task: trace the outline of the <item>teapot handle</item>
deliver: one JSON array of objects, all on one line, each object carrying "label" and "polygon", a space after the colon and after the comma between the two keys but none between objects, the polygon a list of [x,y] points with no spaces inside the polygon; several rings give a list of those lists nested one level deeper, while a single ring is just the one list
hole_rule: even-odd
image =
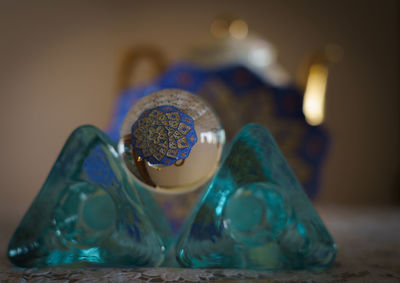
[{"label": "teapot handle", "polygon": [[140,63],[146,60],[150,63],[153,68],[152,76],[148,80],[152,79],[156,77],[162,73],[165,69],[167,65],[167,60],[164,55],[164,54],[159,48],[152,45],[144,45],[130,48],[126,50],[123,56],[120,64],[118,70],[116,85],[116,89],[118,93],[119,93],[132,87],[135,86],[135,81],[137,81],[137,71],[140,70]]},{"label": "teapot handle", "polygon": [[341,60],[342,56],[342,48],[337,45],[330,44],[312,53],[308,58],[308,59],[299,70],[297,78],[297,82],[300,89],[304,90],[303,107],[303,112],[308,123],[313,126],[320,125],[324,120],[325,115],[326,91],[328,78],[329,68],[332,64]]}]

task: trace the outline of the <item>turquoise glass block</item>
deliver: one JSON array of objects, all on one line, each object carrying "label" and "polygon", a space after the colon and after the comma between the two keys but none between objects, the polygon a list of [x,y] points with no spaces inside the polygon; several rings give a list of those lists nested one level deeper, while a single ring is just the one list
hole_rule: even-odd
[{"label": "turquoise glass block", "polygon": [[302,269],[315,270],[327,268],[333,263],[336,253],[335,243],[322,222],[269,132],[262,125],[250,124],[243,128],[234,140],[223,163],[181,234],[176,247],[177,260],[182,266],[198,268],[238,268],[272,270],[285,270]]},{"label": "turquoise glass block", "polygon": [[82,266],[86,265],[113,266],[157,266],[161,264],[167,253],[165,241],[170,238],[168,225],[159,208],[150,195],[145,193],[139,194],[126,170],[113,142],[98,129],[92,126],[81,126],[71,134],[53,167],[45,183],[10,240],[8,251],[8,257],[13,264],[22,267],[38,267],[68,264]]}]

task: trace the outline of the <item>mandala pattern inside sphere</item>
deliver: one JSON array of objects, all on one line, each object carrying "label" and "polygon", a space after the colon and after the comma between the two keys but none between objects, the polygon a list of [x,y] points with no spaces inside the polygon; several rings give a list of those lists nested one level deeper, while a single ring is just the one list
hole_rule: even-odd
[{"label": "mandala pattern inside sphere", "polygon": [[163,105],[145,111],[141,114],[136,122],[132,125],[131,134],[132,145],[138,156],[142,158],[153,165],[171,165],[180,160],[185,159],[189,156],[191,149],[197,141],[197,137],[195,132],[193,119],[188,115],[169,105]]}]

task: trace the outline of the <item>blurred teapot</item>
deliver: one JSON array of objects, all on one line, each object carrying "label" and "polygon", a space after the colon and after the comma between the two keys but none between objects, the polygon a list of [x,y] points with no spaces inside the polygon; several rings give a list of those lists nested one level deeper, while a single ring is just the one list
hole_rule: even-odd
[{"label": "blurred teapot", "polygon": [[210,26],[211,39],[206,43],[189,48],[178,63],[169,63],[162,50],[152,45],[138,46],[127,49],[121,62],[117,82],[117,89],[119,96],[109,132],[117,140],[122,122],[129,108],[141,98],[152,92],[165,88],[179,88],[199,95],[212,105],[220,117],[228,142],[244,124],[253,122],[264,124],[271,131],[296,174],[310,196],[316,196],[319,171],[327,149],[328,139],[326,129],[317,126],[323,124],[325,113],[325,100],[329,65],[339,60],[342,52],[339,46],[331,44],[308,54],[300,65],[296,80],[291,80],[286,70],[279,63],[277,49],[269,42],[249,29],[245,21],[237,17],[223,16],[215,19]]},{"label": "blurred teapot", "polygon": [[[245,66],[274,86],[278,87],[291,85],[294,81],[297,89],[304,93],[303,106],[303,111],[306,121],[313,126],[322,124],[324,120],[327,82],[330,65],[340,60],[342,56],[342,48],[335,44],[328,44],[307,54],[299,65],[296,79],[292,80],[285,69],[278,61],[278,52],[274,45],[256,33],[250,30],[246,21],[237,17],[225,15],[213,20],[210,26],[211,41],[189,48],[183,56],[182,61],[187,62],[205,68],[211,68],[236,64]],[[162,73],[167,68],[168,63],[162,51],[155,46],[147,45],[128,49],[121,63],[117,89],[119,93],[133,86],[145,83]]]},{"label": "blurred teapot", "polygon": [[[117,141],[119,137],[122,123],[130,108],[142,98],[154,92],[169,88],[176,88],[191,92],[203,98],[212,106],[220,118],[228,143],[243,125],[250,123],[263,124],[270,130],[297,177],[310,197],[316,197],[323,162],[327,152],[329,140],[326,128],[319,126],[323,120],[326,88],[329,64],[340,58],[341,48],[333,45],[319,49],[306,58],[301,66],[295,86],[286,71],[277,61],[277,51],[272,44],[249,30],[246,22],[239,18],[224,18],[213,20],[210,29],[212,39],[207,43],[190,48],[178,62],[169,63],[161,50],[153,46],[138,46],[128,49],[121,61],[117,84],[118,96],[112,120],[108,132]],[[163,195],[159,201],[169,217],[173,219],[173,230],[177,231],[182,223],[190,207],[194,205],[197,194],[191,193],[169,199]]]}]

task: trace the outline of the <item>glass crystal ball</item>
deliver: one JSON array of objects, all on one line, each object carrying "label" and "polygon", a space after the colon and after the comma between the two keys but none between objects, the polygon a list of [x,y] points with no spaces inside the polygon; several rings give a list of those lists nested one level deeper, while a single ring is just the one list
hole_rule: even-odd
[{"label": "glass crystal ball", "polygon": [[158,191],[179,192],[197,188],[209,180],[218,167],[225,141],[225,132],[213,110],[199,97],[186,91],[175,89],[166,89],[151,94],[138,101],[130,110],[125,118],[121,130],[119,146],[119,150],[127,167],[136,180],[149,189]]}]

